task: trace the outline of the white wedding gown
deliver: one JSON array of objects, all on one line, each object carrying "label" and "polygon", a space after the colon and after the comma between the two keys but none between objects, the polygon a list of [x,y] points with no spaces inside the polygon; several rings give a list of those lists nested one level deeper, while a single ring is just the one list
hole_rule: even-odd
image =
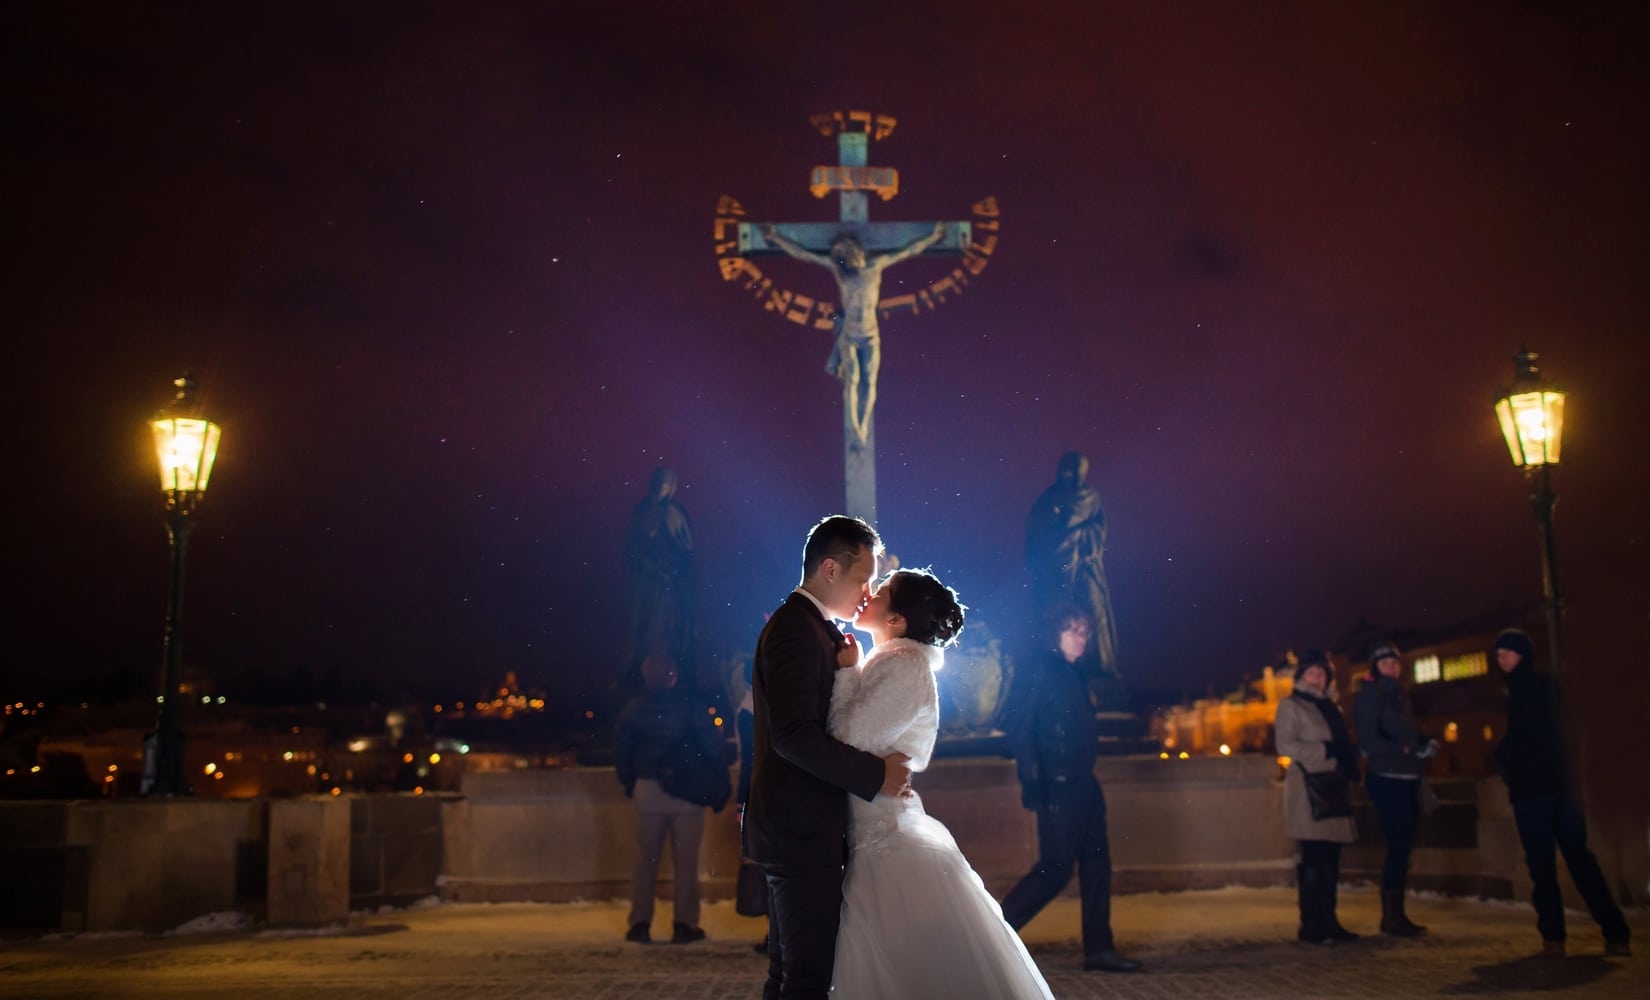
[{"label": "white wedding gown", "polygon": [[[1053,998],[1041,973],[943,824],[927,815],[918,796],[903,799],[879,795],[871,802],[850,796],[852,848],[844,886],[844,903],[833,972],[833,996],[848,1000],[884,998],[903,1000],[1005,1000],[1009,998]],[[828,724],[835,738],[875,754],[907,753],[913,773],[927,768],[938,728],[938,696],[934,673],[944,662],[940,649],[898,637],[878,646],[858,668],[837,671]]]}]

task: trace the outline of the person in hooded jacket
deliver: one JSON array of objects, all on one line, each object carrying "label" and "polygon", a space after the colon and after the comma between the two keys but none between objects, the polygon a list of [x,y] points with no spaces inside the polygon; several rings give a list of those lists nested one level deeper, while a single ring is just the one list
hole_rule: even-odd
[{"label": "person in hooded jacket", "polygon": [[686,764],[680,757],[690,742],[698,756],[725,767],[722,740],[709,716],[698,709],[701,698],[677,686],[676,662],[668,654],[653,654],[644,659],[640,669],[647,687],[621,711],[615,735],[615,772],[627,798],[632,799],[637,815],[637,855],[634,863],[627,942],[650,943],[658,870],[668,836],[672,851],[674,902],[672,943],[692,943],[706,937],[699,923],[701,902],[698,881],[698,859],[704,828],[706,807],[673,796],[660,784],[661,768]]},{"label": "person in hooded jacket", "polygon": [[1403,667],[1398,648],[1385,642],[1373,648],[1369,657],[1369,671],[1355,698],[1353,715],[1360,747],[1366,759],[1365,789],[1376,811],[1386,847],[1381,879],[1382,917],[1379,930],[1388,936],[1415,937],[1426,933],[1426,928],[1409,920],[1405,912],[1405,892],[1408,868],[1420,815],[1421,787],[1427,760],[1437,754],[1438,743],[1420,732],[1405,698],[1401,677]]},{"label": "person in hooded jacket", "polygon": [[1495,750],[1495,763],[1505,782],[1532,882],[1532,898],[1546,954],[1563,955],[1567,944],[1563,899],[1557,880],[1556,853],[1562,853],[1571,878],[1604,935],[1606,955],[1630,955],[1630,929],[1610,893],[1599,864],[1588,847],[1584,812],[1569,772],[1557,681],[1533,665],[1533,643],[1524,631],[1507,628],[1496,637],[1492,651],[1508,687],[1508,720],[1504,738]]},{"label": "person in hooded jacket", "polygon": [[1342,845],[1356,841],[1356,828],[1352,815],[1314,820],[1304,774],[1338,770],[1350,783],[1358,780],[1358,754],[1343,717],[1334,700],[1333,669],[1326,654],[1311,649],[1300,659],[1292,694],[1279,702],[1274,721],[1276,752],[1291,759],[1284,781],[1285,833],[1299,843],[1297,874],[1300,920],[1298,939],[1305,943],[1351,942],[1360,937],[1340,924],[1336,913],[1339,865]]}]

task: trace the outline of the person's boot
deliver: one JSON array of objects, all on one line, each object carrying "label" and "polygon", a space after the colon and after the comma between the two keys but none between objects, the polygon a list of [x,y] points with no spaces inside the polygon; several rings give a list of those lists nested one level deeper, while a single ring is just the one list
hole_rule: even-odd
[{"label": "person's boot", "polygon": [[1347,929],[1339,923],[1337,914],[1338,898],[1338,865],[1325,869],[1321,890],[1321,916],[1323,932],[1331,942],[1352,942],[1360,939],[1360,935]]},{"label": "person's boot", "polygon": [[1383,889],[1381,893],[1382,906],[1381,933],[1389,936],[1409,938],[1421,936],[1427,933],[1427,928],[1409,921],[1404,910],[1404,893],[1403,889],[1391,890]]},{"label": "person's boot", "polygon": [[1315,944],[1328,942],[1329,938],[1325,931],[1322,916],[1322,869],[1315,866],[1301,864],[1296,866],[1300,923],[1297,938],[1300,942]]}]

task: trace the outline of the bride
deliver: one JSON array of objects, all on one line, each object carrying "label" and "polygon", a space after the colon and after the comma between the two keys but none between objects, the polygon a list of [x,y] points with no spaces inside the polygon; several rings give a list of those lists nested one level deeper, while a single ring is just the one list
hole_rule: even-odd
[{"label": "bride", "polygon": [[[844,885],[844,903],[834,965],[833,996],[844,998],[1049,998],[1053,997],[1029,954],[943,824],[927,815],[914,793],[908,799],[879,795],[869,802],[851,796],[851,854]],[[875,648],[858,666],[859,649],[851,644],[841,651],[827,726],[836,739],[876,754],[908,753],[913,773],[927,768],[938,729],[938,696],[934,672],[943,667],[943,647],[953,642],[963,626],[963,610],[954,593],[926,570],[898,570],[884,579],[857,618],[856,627],[870,634]]]}]

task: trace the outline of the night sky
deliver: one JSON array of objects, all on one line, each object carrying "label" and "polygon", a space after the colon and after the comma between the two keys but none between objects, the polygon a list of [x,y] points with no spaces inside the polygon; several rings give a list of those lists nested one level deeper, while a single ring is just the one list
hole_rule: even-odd
[{"label": "night sky", "polygon": [[[879,422],[881,532],[906,564],[931,564],[999,634],[1017,635],[1026,613],[1023,518],[1065,449],[1087,452],[1112,525],[1107,557],[1125,677],[1145,688],[1227,687],[1290,647],[1327,645],[1359,620],[1434,627],[1540,597],[1536,526],[1490,410],[1524,340],[1570,394],[1558,512],[1560,560],[1575,627],[1597,646],[1630,653],[1609,667],[1646,674],[1650,391],[1646,17],[1642,5],[1527,3],[820,4],[646,3],[572,4],[10,5],[5,13],[8,385],[20,457],[9,496],[8,693],[158,666],[168,558],[147,421],[190,367],[225,441],[190,554],[185,660],[222,678],[307,664],[466,697],[511,671],[556,693],[603,687],[620,668],[624,522],[657,463],[675,468],[699,548],[702,643],[711,654],[751,648],[764,614],[795,584],[805,528],[842,505],[839,385],[821,371],[831,337],[783,322],[719,276],[711,241],[717,197],[732,194],[758,219],[832,220],[837,203],[807,194],[808,169],[836,158],[808,116],[857,108],[899,119],[870,162],[899,169],[902,192],[872,219],[960,219],[989,194],[1004,213],[999,250],[964,295],[927,314],[886,319]],[[925,286],[950,266],[928,258],[892,270],[884,296]],[[795,289],[828,296],[829,277],[799,261],[763,263]]]}]

